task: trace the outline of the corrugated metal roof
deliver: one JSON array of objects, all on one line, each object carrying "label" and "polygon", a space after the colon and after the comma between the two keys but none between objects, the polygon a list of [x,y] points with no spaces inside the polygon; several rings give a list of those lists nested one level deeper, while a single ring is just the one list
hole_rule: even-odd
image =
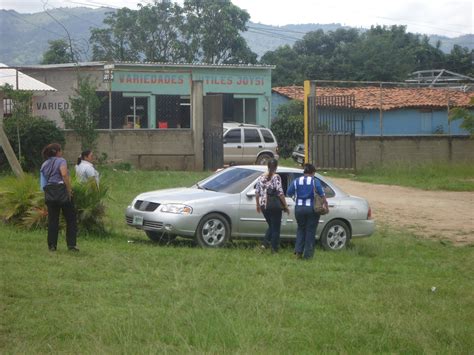
[{"label": "corrugated metal roof", "polygon": [[[401,108],[413,108],[417,107],[432,108],[436,108],[447,107],[449,101],[449,106],[470,107],[474,106],[470,102],[471,98],[474,97],[474,93],[468,93],[438,88],[390,88],[368,87],[316,87],[316,96],[334,96],[353,95],[355,99],[355,109],[370,110],[379,109],[382,100],[382,110],[389,110]],[[304,88],[301,86],[289,86],[287,87],[274,87],[271,91],[295,100],[304,100]]]},{"label": "corrugated metal roof", "polygon": [[188,68],[192,67],[201,68],[210,68],[214,69],[219,68],[242,69],[274,69],[276,66],[268,65],[242,64],[215,64],[193,63],[174,63],[152,62],[117,62],[111,63],[103,61],[97,61],[95,62],[67,63],[61,64],[33,65],[23,66],[19,68],[36,69],[58,69],[65,68],[88,67],[102,67],[106,64],[114,64],[117,68],[124,67],[143,67],[147,68],[156,67],[183,68]]},{"label": "corrugated metal roof", "polygon": [[[8,67],[4,64],[0,63],[0,86],[3,86],[7,84],[13,87],[14,90],[37,91],[58,91],[52,87],[13,68]],[[17,71],[18,73],[18,84],[17,81]]]}]

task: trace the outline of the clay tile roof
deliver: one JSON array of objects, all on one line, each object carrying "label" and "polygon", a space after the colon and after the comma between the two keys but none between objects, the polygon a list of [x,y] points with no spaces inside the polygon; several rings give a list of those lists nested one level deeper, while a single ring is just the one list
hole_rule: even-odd
[{"label": "clay tile roof", "polygon": [[[474,93],[467,93],[437,88],[395,88],[361,87],[346,88],[338,87],[316,87],[316,96],[331,96],[354,95],[356,109],[367,110],[379,109],[381,98],[383,102],[382,107],[383,110],[391,110],[401,108],[419,107],[428,108],[439,108],[446,107],[449,99],[450,106],[467,107],[474,107],[470,102],[472,97],[474,97]],[[295,100],[304,100],[304,90],[302,86],[288,86],[286,87],[274,87],[272,91]]]}]

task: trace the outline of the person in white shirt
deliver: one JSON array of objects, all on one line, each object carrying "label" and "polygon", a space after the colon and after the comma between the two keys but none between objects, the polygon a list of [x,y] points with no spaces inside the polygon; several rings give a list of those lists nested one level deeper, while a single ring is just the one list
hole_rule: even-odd
[{"label": "person in white shirt", "polygon": [[90,178],[94,178],[99,187],[99,174],[92,163],[94,159],[93,153],[90,149],[85,151],[83,151],[78,159],[77,164],[75,168],[76,174],[76,178],[81,182],[87,182]]}]

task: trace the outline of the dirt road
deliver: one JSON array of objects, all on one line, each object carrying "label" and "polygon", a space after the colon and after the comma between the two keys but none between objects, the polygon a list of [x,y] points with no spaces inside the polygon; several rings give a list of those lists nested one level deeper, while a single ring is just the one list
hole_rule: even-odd
[{"label": "dirt road", "polygon": [[329,178],[348,193],[368,199],[372,209],[372,215],[379,226],[386,224],[392,227],[406,229],[421,237],[452,240],[455,244],[462,245],[474,243],[474,192],[425,191],[418,189],[394,186],[372,184],[337,178]]}]

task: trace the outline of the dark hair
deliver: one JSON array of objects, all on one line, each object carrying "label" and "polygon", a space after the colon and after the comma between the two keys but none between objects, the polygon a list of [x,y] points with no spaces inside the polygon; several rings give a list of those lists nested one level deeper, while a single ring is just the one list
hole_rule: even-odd
[{"label": "dark hair", "polygon": [[278,161],[275,159],[273,158],[268,161],[267,166],[269,171],[269,175],[271,175],[276,172],[278,165]]},{"label": "dark hair", "polygon": [[45,159],[56,156],[59,151],[61,151],[61,145],[57,143],[53,143],[49,144],[43,148],[42,154]]},{"label": "dark hair", "polygon": [[85,150],[85,152],[84,150],[78,158],[77,163],[78,166],[81,162],[81,161],[85,159],[85,157],[86,157],[93,151],[89,150]]},{"label": "dark hair", "polygon": [[314,165],[308,163],[304,165],[304,174],[314,174],[316,171],[316,169]]}]

